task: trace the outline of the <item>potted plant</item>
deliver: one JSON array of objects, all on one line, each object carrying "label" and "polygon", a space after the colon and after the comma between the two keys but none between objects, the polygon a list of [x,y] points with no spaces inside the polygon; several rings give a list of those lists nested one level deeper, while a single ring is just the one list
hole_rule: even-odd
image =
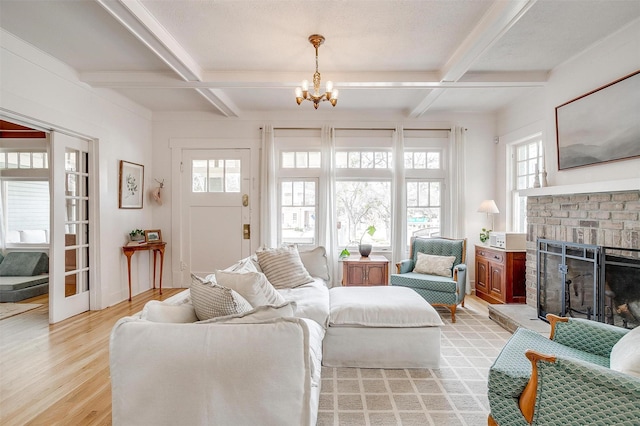
[{"label": "potted plant", "polygon": [[[370,225],[363,233],[359,241],[359,251],[362,257],[368,257],[371,252],[372,248],[372,244],[363,244],[362,241],[365,235],[368,234],[372,237],[376,231],[376,226]],[[342,258],[350,256],[349,250],[345,247],[340,254],[339,257]]]},{"label": "potted plant", "polygon": [[482,228],[482,230],[480,233],[480,240],[482,243],[486,243],[489,239],[489,235],[491,230],[487,230],[486,228]]},{"label": "potted plant", "polygon": [[129,234],[131,241],[144,241],[145,239],[145,235],[143,230],[139,229],[133,229]]}]

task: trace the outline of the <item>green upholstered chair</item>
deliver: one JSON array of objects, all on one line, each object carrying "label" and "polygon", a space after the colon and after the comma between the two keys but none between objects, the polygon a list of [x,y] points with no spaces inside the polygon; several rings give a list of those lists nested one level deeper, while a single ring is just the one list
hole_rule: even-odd
[{"label": "green upholstered chair", "polygon": [[490,369],[488,381],[488,397],[490,405],[489,425],[511,426],[546,425],[576,426],[581,425],[637,425],[640,418],[640,378],[610,369],[610,355],[613,347],[629,330],[585,319],[563,318],[548,314],[552,327],[550,339],[529,329],[519,328],[506,344]]},{"label": "green upholstered chair", "polygon": [[[391,274],[390,281],[391,285],[408,287],[413,289],[433,306],[444,306],[450,309],[453,323],[455,320],[455,313],[457,305],[461,303],[464,308],[464,300],[466,288],[466,239],[453,239],[441,237],[435,238],[412,237],[410,241],[410,258],[397,263],[397,274]],[[415,266],[419,253],[440,256],[454,256],[455,259],[451,268],[451,277],[414,272]]]}]

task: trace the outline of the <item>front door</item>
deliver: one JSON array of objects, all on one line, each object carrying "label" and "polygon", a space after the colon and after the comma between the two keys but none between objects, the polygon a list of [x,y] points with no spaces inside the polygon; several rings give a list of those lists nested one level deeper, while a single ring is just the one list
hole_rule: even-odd
[{"label": "front door", "polygon": [[246,149],[216,149],[210,150],[198,149],[190,150],[184,149],[182,159],[182,205],[181,218],[182,245],[181,256],[182,284],[189,283],[189,272],[202,276],[212,273],[218,269],[224,269],[243,257],[249,256],[251,248],[250,239],[250,198],[250,151]]},{"label": "front door", "polygon": [[54,323],[89,310],[89,289],[91,272],[89,239],[90,171],[91,155],[88,141],[52,131],[51,136],[51,248],[50,273],[50,323]]}]

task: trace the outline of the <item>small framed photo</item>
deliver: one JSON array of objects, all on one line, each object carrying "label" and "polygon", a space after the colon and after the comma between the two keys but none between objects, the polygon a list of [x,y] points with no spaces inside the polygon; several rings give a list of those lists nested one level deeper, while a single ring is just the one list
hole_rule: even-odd
[{"label": "small framed photo", "polygon": [[144,180],[144,166],[142,165],[121,160],[119,168],[119,208],[124,209],[139,209],[143,208]]},{"label": "small framed photo", "polygon": [[159,230],[145,230],[145,242],[149,243],[156,242],[160,242],[162,241],[161,230],[157,229]]}]

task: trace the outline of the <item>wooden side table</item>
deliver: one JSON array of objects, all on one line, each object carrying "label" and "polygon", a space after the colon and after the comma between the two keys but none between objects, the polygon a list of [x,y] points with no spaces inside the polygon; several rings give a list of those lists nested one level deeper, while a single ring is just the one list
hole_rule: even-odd
[{"label": "wooden side table", "polygon": [[159,285],[160,295],[162,295],[162,283],[163,269],[164,253],[166,242],[153,242],[149,243],[131,243],[130,245],[126,245],[122,247],[123,252],[127,259],[128,274],[129,300],[130,302],[132,300],[131,295],[132,290],[131,279],[131,256],[137,251],[153,251],[153,287],[155,290],[156,272],[156,254],[160,252],[160,274]]},{"label": "wooden side table", "polygon": [[371,255],[367,257],[353,256],[340,260],[343,262],[343,273],[342,284],[345,286],[369,286],[388,285],[389,277],[389,261],[386,257],[379,255]]},{"label": "wooden side table", "polygon": [[492,304],[517,303],[526,303],[526,251],[522,250],[514,251],[479,245],[475,246],[475,280],[476,296]]}]

